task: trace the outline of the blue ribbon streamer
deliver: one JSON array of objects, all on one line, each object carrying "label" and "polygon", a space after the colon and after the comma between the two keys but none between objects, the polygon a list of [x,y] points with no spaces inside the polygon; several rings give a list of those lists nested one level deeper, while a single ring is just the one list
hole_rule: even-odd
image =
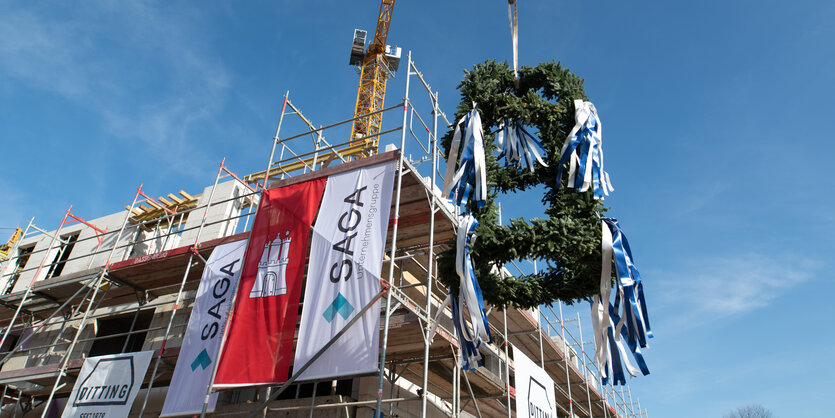
[{"label": "blue ribbon streamer", "polygon": [[612,232],[615,264],[619,285],[626,300],[623,307],[625,313],[627,334],[629,343],[638,345],[644,349],[647,345],[647,338],[653,337],[649,321],[640,274],[632,261],[632,253],[625,236],[620,228],[616,219],[608,218],[603,220]]},{"label": "blue ribbon streamer", "polygon": [[514,121],[507,119],[500,124],[499,131],[496,138],[500,152],[498,158],[504,157],[506,166],[515,166],[521,171],[526,169],[533,173],[537,162],[543,166],[547,167],[547,164],[543,160],[546,156],[545,150],[542,145],[541,140],[528,132],[520,121]]},{"label": "blue ribbon streamer", "polygon": [[[456,271],[460,277],[459,298],[452,297],[453,319],[461,347],[462,364],[469,370],[474,370],[474,364],[481,365],[477,348],[484,343],[490,343],[492,338],[486,312],[482,291],[476,277],[472,259],[470,254],[471,246],[475,239],[474,231],[478,224],[477,220],[470,215],[463,215],[458,230],[456,254]],[[465,322],[465,309],[467,319],[469,319],[470,325]]]},{"label": "blue ribbon streamer", "polygon": [[[449,169],[445,178],[444,195],[454,201],[459,207],[466,206],[468,196],[472,185],[473,200],[478,208],[484,207],[487,197],[486,170],[482,127],[479,112],[474,108],[460,120],[456,127],[452,148],[457,148],[460,142],[463,147],[457,172],[452,177]],[[451,159],[446,164],[455,164],[454,157],[451,152]]]},{"label": "blue ribbon streamer", "polygon": [[[602,247],[604,255],[603,264],[604,270],[601,276],[601,293],[590,299],[595,330],[595,341],[598,352],[596,358],[604,384],[611,383],[615,385],[625,384],[624,366],[632,377],[640,373],[647,376],[650,372],[640,348],[647,348],[647,339],[653,337],[649,322],[640,273],[634,264],[630,246],[616,219],[603,217],[603,242]],[[609,302],[606,297],[609,282],[606,266],[614,264],[617,285],[613,304]],[[596,303],[606,307],[608,318],[602,322],[594,308]],[[626,357],[630,353],[638,367],[636,369]]]},{"label": "blue ribbon streamer", "polygon": [[564,143],[561,153],[557,176],[558,182],[560,188],[564,165],[569,165],[569,177],[567,183],[567,188],[575,188],[582,193],[592,187],[595,199],[603,199],[613,190],[608,174],[604,171],[603,162],[602,139],[602,125],[593,104],[582,100],[575,100],[575,125]]},{"label": "blue ribbon streamer", "polygon": [[455,331],[458,338],[461,352],[462,369],[470,371],[474,371],[477,367],[481,367],[483,364],[479,353],[475,344],[463,338],[463,331],[460,324],[459,309],[459,301],[452,295],[450,299],[451,302],[452,318]]}]

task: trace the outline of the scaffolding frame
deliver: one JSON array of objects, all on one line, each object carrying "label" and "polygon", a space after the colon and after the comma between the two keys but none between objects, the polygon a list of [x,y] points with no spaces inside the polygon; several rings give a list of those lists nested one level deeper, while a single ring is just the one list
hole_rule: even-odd
[{"label": "scaffolding frame", "polygon": [[[495,343],[483,348],[483,354],[498,362],[496,392],[484,393],[485,377],[476,372],[462,371],[458,359],[460,348],[445,323],[432,328],[433,318],[446,318],[448,311],[441,301],[447,291],[437,276],[436,253],[452,244],[444,233],[436,234],[438,228],[447,230],[457,225],[457,216],[440,195],[437,185],[442,177],[438,141],[439,117],[448,129],[452,124],[439,107],[438,91],[433,91],[413,61],[409,51],[404,101],[374,113],[379,117],[402,110],[399,126],[376,133],[374,141],[387,134],[400,133],[390,235],[386,251],[387,275],[377,299],[386,298],[382,310],[382,331],[376,399],[346,401],[326,406],[315,404],[315,396],[309,407],[270,407],[270,401],[280,395],[306,367],[295,370],[294,377],[280,386],[271,387],[258,406],[238,414],[257,414],[268,411],[317,410],[327,407],[372,407],[379,417],[385,404],[391,412],[399,403],[420,401],[420,414],[425,417],[430,402],[441,411],[456,418],[464,410],[478,415],[503,412],[513,417],[512,400],[515,394],[511,381],[513,365],[509,350],[511,344],[524,349],[533,359],[539,350],[538,362],[554,377],[557,396],[567,400],[567,409],[559,402],[561,413],[585,417],[637,416],[647,415],[638,398],[633,403],[631,389],[603,387],[596,365],[585,349],[580,318],[564,318],[560,302],[557,315],[552,306],[543,306],[534,313],[515,309],[490,310],[491,328]],[[135,330],[136,315],[129,331],[114,336],[127,336],[165,329],[161,337],[139,415],[145,414],[151,391],[161,376],[159,365],[174,368],[163,359],[180,353],[178,348],[165,349],[173,332],[183,330],[188,323],[175,323],[176,312],[194,298],[186,294],[187,282],[193,282],[193,266],[205,265],[205,252],[213,248],[200,240],[205,227],[246,218],[242,232],[234,236],[242,240],[250,233],[249,220],[260,194],[272,180],[288,179],[299,171],[304,176],[328,175],[316,172],[329,167],[332,162],[348,163],[352,139],[332,144],[325,140],[324,131],[353,123],[356,119],[372,116],[368,114],[316,128],[289,99],[289,90],[285,94],[266,170],[240,178],[228,169],[223,159],[205,204],[181,204],[170,194],[173,203],[163,198],[153,199],[139,187],[118,231],[99,230],[93,238],[100,241],[95,251],[63,261],[90,257],[90,265],[99,254],[108,254],[103,266],[74,279],[79,288],[70,296],[52,301],[50,306],[59,305],[44,319],[46,308],[29,314],[25,307],[34,303],[35,282],[48,257],[44,257],[23,297],[9,304],[0,296],[0,305],[17,310],[4,332],[3,344],[21,316],[29,317],[32,331],[0,360],[0,367],[16,354],[69,344],[63,355],[48,397],[42,404],[45,416],[56,394],[65,387],[72,355],[79,343],[94,341],[100,337],[81,338],[87,323],[96,318],[173,305],[166,325]],[[183,255],[182,279],[171,283],[178,290],[160,294],[117,277],[124,264],[134,259],[136,265],[162,260],[168,238],[196,229],[196,236]],[[393,315],[398,312],[414,321],[423,341],[419,350],[403,354],[389,349]],[[212,221],[207,220],[210,207],[241,198],[249,203],[250,210]],[[132,288],[136,302],[117,304],[112,312],[97,312],[113,288]],[[431,121],[424,120],[410,97],[412,77],[427,93],[431,103]],[[229,176],[249,190],[234,197],[214,201],[214,194],[220,180]],[[52,344],[20,348],[39,332],[56,324],[62,327]],[[283,120],[286,115],[299,117],[310,130],[280,139]],[[136,245],[164,237],[162,252],[130,258]],[[395,396],[395,381],[401,378],[420,389],[416,395]],[[407,175],[410,189],[425,193],[424,200],[401,201]],[[310,136],[313,151],[295,152],[289,141]],[[61,342],[64,326],[79,321],[72,340]],[[199,226],[182,228],[187,216],[202,210]],[[450,380],[429,380],[439,375],[430,365],[451,369]],[[34,217],[5,262],[11,263],[34,221]],[[51,251],[70,212],[69,208],[45,252]],[[410,232],[428,224],[428,233],[421,239],[409,237]],[[406,151],[408,145],[418,145],[422,156],[414,161]],[[139,239],[143,228],[160,231],[160,235]],[[128,243],[119,243],[130,226],[137,231]],[[428,206],[428,213],[411,214],[417,204]],[[4,380],[0,409],[11,388]],[[115,236],[114,247],[102,249],[102,241]],[[386,380],[391,383],[391,396],[384,398],[383,391]],[[27,396],[25,390],[17,390],[17,404]],[[433,332],[444,336],[445,342],[435,343]],[[575,321],[579,340],[567,325]],[[164,294],[175,299],[151,302]],[[564,382],[558,380],[554,369],[565,374]],[[409,273],[416,282],[404,281],[404,272]],[[124,251],[120,261],[113,257],[118,251]],[[563,347],[558,347],[553,337],[560,337]],[[155,210],[160,215],[140,217]],[[582,367],[569,359],[576,356]]]}]

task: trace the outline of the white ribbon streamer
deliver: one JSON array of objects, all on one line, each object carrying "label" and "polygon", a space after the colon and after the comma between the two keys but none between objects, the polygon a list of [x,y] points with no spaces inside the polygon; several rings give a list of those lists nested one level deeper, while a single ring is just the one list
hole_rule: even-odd
[{"label": "white ribbon streamer", "polygon": [[[490,342],[491,338],[484,309],[483,297],[477,283],[469,254],[468,248],[476,239],[475,234],[471,234],[472,229],[477,225],[475,218],[468,214],[463,217],[458,229],[456,255],[456,271],[460,279],[458,314],[463,338],[477,347],[483,342]],[[465,315],[465,307],[470,321],[469,327],[464,320]]]},{"label": "white ribbon streamer", "polygon": [[611,232],[605,223],[601,222],[602,232],[602,243],[601,247],[602,255],[602,259],[600,283],[600,294],[593,297],[592,308],[592,323],[596,350],[595,357],[595,361],[599,370],[603,370],[602,366],[607,363],[611,364],[608,351],[609,346],[608,341],[608,330],[611,325],[609,313],[609,302],[611,290],[611,277],[613,248]]},{"label": "white ribbon streamer", "polygon": [[[591,300],[592,310],[592,321],[596,351],[594,359],[605,385],[611,378],[612,384],[625,384],[623,369],[632,377],[650,372],[639,348],[648,346],[645,340],[653,337],[646,316],[646,309],[640,276],[631,259],[631,251],[625,236],[620,229],[615,219],[605,218],[601,222],[602,241],[601,246],[602,258],[600,282],[600,293]],[[609,302],[612,291],[612,265],[616,266],[617,286],[613,305]],[[633,365],[629,353],[637,363],[638,367]]]},{"label": "white ribbon streamer", "polygon": [[608,174],[604,171],[603,162],[602,137],[602,124],[593,103],[581,100],[575,100],[575,125],[565,141],[560,153],[561,157],[558,172],[558,186],[561,182],[563,164],[569,164],[569,170],[567,188],[577,188],[581,193],[593,188],[595,199],[602,199],[614,190]]},{"label": "white ribbon streamer", "polygon": [[443,314],[447,306],[449,306],[451,302],[451,295],[447,294],[447,296],[444,301],[439,308],[427,332],[429,344],[431,345],[434,341],[434,338],[437,332],[437,329],[441,315]]},{"label": "white ribbon streamer", "polygon": [[464,117],[457,122],[450,148],[450,152],[447,161],[442,192],[442,196],[449,198],[453,185],[453,179],[456,172],[456,168],[458,160],[462,134],[461,129],[462,124],[464,124],[466,117]]},{"label": "white ribbon streamer", "polygon": [[[473,199],[478,207],[483,207],[487,196],[486,168],[484,146],[484,138],[480,116],[474,105],[472,110],[457,123],[450,150],[444,182],[443,196],[452,199],[454,194],[454,200],[459,206],[466,203],[471,184],[473,188]],[[459,149],[461,150],[460,163],[457,171],[454,171],[455,162],[458,158]]]},{"label": "white ribbon streamer", "polygon": [[501,151],[499,158],[505,157],[506,165],[512,165],[522,170],[526,169],[533,173],[536,165],[534,160],[544,167],[549,166],[542,160],[545,152],[539,139],[535,137],[526,130],[520,121],[513,121],[509,119],[501,122],[499,126],[499,132],[496,139],[498,147]]}]

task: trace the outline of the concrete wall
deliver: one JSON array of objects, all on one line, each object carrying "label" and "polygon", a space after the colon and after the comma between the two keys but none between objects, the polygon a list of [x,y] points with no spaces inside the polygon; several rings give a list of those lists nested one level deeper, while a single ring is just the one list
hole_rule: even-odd
[{"label": "concrete wall", "polygon": [[[67,225],[58,232],[62,238],[78,233],[78,238],[61,273],[63,275],[103,266],[116,242],[119,231],[125,219],[127,211],[121,211],[116,213],[87,221],[106,232],[101,243],[96,237],[99,232],[77,221]],[[198,208],[190,213],[185,222],[184,232],[165,235],[167,231],[144,231],[129,223],[118,239],[118,247],[110,261],[115,262],[130,258],[166,250],[194,243],[205,210],[202,206],[206,205],[212,192],[212,186],[208,186],[198,200]],[[208,208],[205,225],[200,235],[200,243],[234,234],[240,219],[228,219],[240,214],[244,198],[231,199],[246,194],[250,191],[241,183],[236,180],[231,180],[217,185],[212,198],[214,204]],[[42,234],[21,240],[19,248],[35,247],[11,293],[24,292],[32,280],[39,281],[46,279],[49,267],[60,250],[61,244],[56,241],[49,249],[53,237]],[[3,263],[0,279],[0,286],[4,289],[16,270],[16,259]],[[43,261],[44,267],[38,272],[38,267]],[[127,245],[134,241],[138,244],[134,246]],[[57,231],[49,231],[53,236]]]},{"label": "concrete wall", "polygon": [[[243,198],[231,200],[227,200],[248,193],[248,189],[242,184],[236,180],[218,184],[212,197],[213,204],[208,209],[205,226],[201,232],[199,241],[203,242],[233,234],[237,225],[238,219],[226,221],[231,217],[240,214]],[[202,220],[206,205],[212,192],[212,186],[205,188],[198,201],[198,209],[193,211],[189,216],[186,222],[186,231],[182,232],[181,245],[190,245],[194,243]]]},{"label": "concrete wall", "polygon": [[[125,218],[126,210],[117,213],[94,219],[88,222],[103,230],[107,231],[102,237],[101,244],[96,237],[98,232],[83,224],[76,222],[66,225],[59,231],[49,231],[50,235],[42,234],[21,240],[18,250],[34,245],[34,250],[11,293],[23,292],[32,280],[38,281],[46,279],[49,268],[59,251],[62,245],[56,240],[53,244],[51,235],[58,233],[60,238],[65,238],[71,235],[78,234],[78,238],[70,253],[61,275],[72,273],[103,265],[115,243],[119,231]],[[15,270],[17,259],[8,261],[9,266],[3,268],[4,274],[0,281],[0,285],[5,286]],[[136,226],[128,226],[119,240],[119,246],[129,243],[136,230]],[[117,249],[113,256],[113,261],[121,260],[125,254],[125,248]],[[38,272],[38,267],[42,262],[43,266]]]}]

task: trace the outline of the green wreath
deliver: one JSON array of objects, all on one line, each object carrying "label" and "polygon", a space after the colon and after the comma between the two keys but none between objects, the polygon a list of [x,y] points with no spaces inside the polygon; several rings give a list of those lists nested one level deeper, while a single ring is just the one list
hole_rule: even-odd
[{"label": "green wreath", "polygon": [[[485,134],[485,149],[488,187],[488,198],[483,208],[468,207],[479,222],[471,253],[475,263],[476,276],[482,289],[485,301],[497,307],[509,306],[529,308],[561,300],[568,303],[598,293],[601,261],[600,243],[602,238],[599,217],[605,210],[601,202],[594,199],[592,190],[580,194],[576,189],[557,189],[557,172],[562,144],[575,123],[574,99],[587,99],[583,87],[583,80],[556,62],[542,63],[534,67],[522,67],[519,72],[519,82],[516,88],[512,69],[505,63],[488,61],[465,72],[465,78],[458,87],[462,97],[456,113],[456,121],[471,110],[473,102],[477,103]],[[506,119],[521,121],[527,126],[539,130],[531,133],[540,138],[548,157],[544,158],[549,167],[537,166],[535,173],[521,170],[498,162],[494,137],[499,123]],[[546,190],[542,198],[548,219],[512,219],[509,225],[500,226],[497,222],[497,208],[493,200],[500,194],[525,190],[542,184]],[[501,278],[494,268],[514,260],[535,259],[545,261],[546,267],[535,274]],[[455,270],[455,248],[440,254],[438,261],[441,280],[456,295],[460,283]],[[442,139],[442,145],[448,158],[453,132],[449,131]]]}]

